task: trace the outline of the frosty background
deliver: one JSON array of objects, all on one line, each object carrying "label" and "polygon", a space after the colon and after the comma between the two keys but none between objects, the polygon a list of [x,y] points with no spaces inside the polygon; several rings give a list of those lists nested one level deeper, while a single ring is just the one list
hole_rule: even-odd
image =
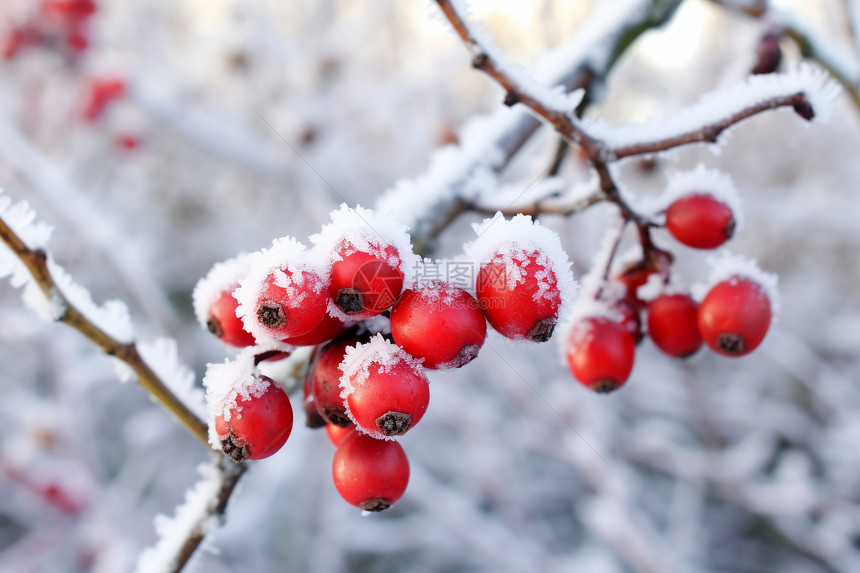
[{"label": "frosty background", "polygon": [[[559,359],[557,344],[517,345],[493,336],[475,363],[454,372],[431,374],[432,403],[420,428],[402,439],[413,467],[409,490],[390,511],[366,517],[340,499],[329,478],[333,449],[323,432],[306,430],[300,417],[288,444],[274,457],[251,465],[230,503],[224,526],[210,535],[188,571],[431,572],[860,572],[860,304],[858,114],[860,11],[852,0],[775,2],[774,10],[759,19],[740,10],[758,2],[684,0],[667,26],[641,36],[591,95],[585,117],[622,124],[669,116],[713,89],[741,82],[755,64],[761,35],[791,22],[794,38],[782,39],[784,70],[810,50],[847,80],[830,122],[809,124],[788,110],[763,113],[733,129],[717,146],[695,145],[658,155],[655,163],[624,162],[618,177],[635,196],[648,197],[662,190],[668,173],[703,163],[731,174],[743,200],[744,224],[728,247],[780,275],[781,313],[760,350],[735,361],[703,351],[687,361],[669,360],[645,339],[628,386],[609,396],[594,395],[575,382]],[[469,68],[470,57],[432,2],[317,0],[179,0],[169,3],[103,0],[87,24],[89,47],[75,56],[61,39],[24,49],[0,65],[0,185],[13,200],[26,199],[53,231],[52,256],[100,301],[119,297],[129,305],[139,341],[171,336],[199,381],[207,362],[223,361],[226,350],[199,328],[191,312],[190,290],[213,263],[289,234],[304,240],[343,202],[371,207],[383,192],[426,171],[435,152],[474,117],[498,109],[504,94],[491,79]],[[156,543],[155,515],[173,513],[210,455],[135,384],[118,382],[113,362],[67,326],[41,322],[7,282],[0,293],[0,572],[132,571],[142,550]],[[650,1],[475,1],[472,18],[483,23],[510,59],[532,69],[543,53],[638,14]],[[588,270],[617,209],[605,203],[572,217],[545,216],[540,219],[560,234],[580,279]],[[544,127],[500,176],[523,189],[553,161],[557,137]],[[123,77],[128,89],[93,122],[83,116],[93,78]],[[661,230],[654,238],[677,255],[676,269],[690,284],[707,278],[707,255],[677,245]],[[435,256],[457,255],[481,215],[468,213],[454,220],[437,242]],[[40,10],[33,0],[4,0],[0,12],[0,39]],[[567,153],[560,173],[568,187],[588,178],[576,150]]]}]

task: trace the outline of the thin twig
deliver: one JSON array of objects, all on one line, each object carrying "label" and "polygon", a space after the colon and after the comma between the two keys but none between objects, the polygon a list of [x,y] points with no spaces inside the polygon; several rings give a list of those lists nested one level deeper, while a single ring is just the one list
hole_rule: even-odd
[{"label": "thin twig", "polygon": [[64,310],[57,320],[65,323],[77,330],[98,346],[107,354],[122,360],[136,373],[139,384],[156,399],[159,403],[174,415],[184,427],[208,449],[208,435],[207,424],[193,413],[165,384],[141,357],[134,343],[121,343],[95,324],[67,299],[58,287],[48,267],[46,253],[40,249],[31,249],[1,217],[0,220],[0,238],[27,268],[36,284],[47,298],[60,304]]}]

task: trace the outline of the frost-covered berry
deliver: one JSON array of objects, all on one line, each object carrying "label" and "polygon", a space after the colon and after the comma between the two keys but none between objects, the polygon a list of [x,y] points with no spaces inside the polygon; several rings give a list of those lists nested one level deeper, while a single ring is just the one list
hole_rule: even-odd
[{"label": "frost-covered berry", "polygon": [[395,343],[415,358],[423,359],[423,367],[434,369],[458,368],[475,359],[486,338],[486,321],[477,301],[466,291],[443,282],[436,282],[424,288],[406,290],[391,311],[390,320],[391,333]]},{"label": "frost-covered berry", "polygon": [[347,326],[339,319],[326,314],[322,319],[320,323],[307,333],[302,335],[285,339],[283,342],[295,346],[313,346],[324,343],[333,339],[342,333]]},{"label": "frost-covered berry", "polygon": [[409,478],[409,465],[407,457],[401,445],[397,441],[378,440],[358,432],[350,432],[339,445],[334,457],[332,470],[335,487],[343,498],[349,503],[366,511],[384,511],[401,498],[407,487]]},{"label": "frost-covered berry", "polygon": [[764,287],[756,281],[744,276],[733,276],[714,285],[699,305],[697,317],[698,327],[704,341],[711,349],[720,354],[734,357],[746,355],[759,346],[768,331],[772,316],[771,301]]},{"label": "frost-covered berry", "polygon": [[648,309],[648,329],[650,337],[658,348],[673,357],[686,357],[691,355],[699,349],[702,343],[702,338],[697,325],[697,318],[698,304],[690,295],[680,294],[662,294],[650,302]]},{"label": "frost-covered berry", "polygon": [[505,220],[500,213],[475,227],[478,238],[465,247],[466,254],[479,268],[476,279],[476,295],[490,325],[502,335],[515,340],[547,341],[554,331],[562,304],[574,295],[576,287],[570,271],[570,263],[557,235],[525,215],[519,215],[510,220]]},{"label": "frost-covered berry", "polygon": [[249,272],[241,281],[241,286],[233,293],[239,302],[237,313],[243,320],[246,330],[250,331],[259,342],[271,339],[281,341],[306,335],[325,319],[331,301],[325,284],[311,263],[311,258],[304,246],[288,236],[274,241],[272,248],[252,254],[249,258]]},{"label": "frost-covered berry", "polygon": [[342,372],[340,383],[348,414],[359,430],[376,438],[383,438],[402,435],[420,421],[426,411],[429,401],[429,383],[419,362],[400,348],[378,334],[367,343],[348,348],[344,359],[339,368]]},{"label": "frost-covered berry", "polygon": [[340,378],[342,374],[339,367],[346,354],[346,348],[358,344],[358,339],[354,337],[344,337],[330,342],[322,347],[309,375],[310,379],[310,386],[314,401],[320,414],[328,423],[347,428],[351,423],[344,401],[341,397]]},{"label": "frost-covered berry", "polygon": [[578,321],[572,326],[566,346],[566,355],[570,369],[575,378],[590,389],[600,393],[611,392],[625,383],[633,367],[635,348],[634,338],[621,324],[604,317],[587,317]]},{"label": "frost-covered berry", "polygon": [[324,226],[321,232],[311,237],[317,259],[329,262],[321,271],[334,304],[333,314],[346,321],[359,321],[378,315],[387,310],[394,304],[405,285],[407,273],[413,269],[418,258],[413,254],[409,236],[404,228],[385,218],[377,217],[373,211],[359,207],[352,208],[343,205],[331,213],[332,223]]},{"label": "frost-covered berry", "polygon": [[550,339],[557,323],[561,299],[555,274],[540,253],[521,251],[494,257],[490,263],[483,266],[477,276],[476,290],[479,302],[490,324],[497,332],[511,339],[525,339],[537,342],[544,342]]},{"label": "frost-covered berry", "polygon": [[242,320],[235,315],[238,302],[232,295],[233,289],[223,291],[216,301],[208,309],[207,330],[224,342],[236,347],[243,347],[255,345],[255,340],[252,334],[245,330]]},{"label": "frost-covered berry", "polygon": [[247,347],[255,344],[255,337],[244,328],[243,322],[237,315],[238,302],[233,294],[242,278],[247,274],[249,267],[248,255],[241,254],[233,258],[215,264],[205,276],[198,281],[192,294],[194,312],[199,323],[222,341],[236,347]]},{"label": "frost-covered berry", "polygon": [[335,447],[339,446],[343,439],[351,433],[355,428],[354,423],[346,427],[342,427],[331,424],[326,426],[326,432],[329,439]]},{"label": "frost-covered berry", "polygon": [[237,396],[235,403],[228,406],[227,410],[215,417],[215,432],[218,436],[223,451],[235,461],[241,462],[247,459],[263,459],[276,453],[286,442],[292,430],[293,418],[293,411],[288,397],[282,388],[270,378],[261,375],[259,382],[266,386],[259,394],[252,394],[248,397]]},{"label": "frost-covered berry", "polygon": [[350,243],[345,243],[337,252],[337,259],[332,263],[329,287],[329,292],[336,306],[347,316],[359,320],[380,314],[391,307],[395,302],[403,289],[404,275],[400,267],[400,261],[395,248],[390,246],[373,252],[357,251]]},{"label": "frost-covered berry", "polygon": [[712,249],[720,246],[733,236],[736,224],[732,210],[727,204],[706,193],[691,193],[672,202],[666,210],[666,229],[680,242],[691,247],[701,249]]}]

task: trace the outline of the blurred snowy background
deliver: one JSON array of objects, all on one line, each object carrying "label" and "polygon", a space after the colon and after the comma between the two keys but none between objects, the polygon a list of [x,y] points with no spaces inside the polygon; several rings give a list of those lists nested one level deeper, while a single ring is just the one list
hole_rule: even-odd
[{"label": "blurred snowy background", "polygon": [[[860,195],[860,111],[844,91],[830,123],[808,125],[790,111],[770,112],[741,124],[718,149],[698,145],[622,166],[620,179],[637,196],[660,192],[669,172],[703,163],[731,174],[744,202],[744,224],[729,246],[780,277],[781,315],[758,352],[734,361],[703,351],[685,362],[666,358],[647,340],[639,347],[633,374],[623,391],[596,396],[574,381],[558,357],[557,344],[515,345],[492,336],[476,362],[456,372],[431,374],[432,403],[421,426],[402,440],[413,466],[406,496],[388,512],[365,517],[341,500],[330,480],[332,448],[324,433],[297,425],[287,445],[273,458],[254,464],[229,505],[226,525],[211,536],[187,570],[213,572],[571,572],[860,572]],[[171,335],[199,379],[207,362],[222,361],[227,352],[192,317],[190,290],[212,264],[287,234],[306,240],[341,202],[369,206],[399,180],[420,176],[435,149],[452,141],[471,117],[497,109],[504,94],[490,79],[470,69],[468,55],[432,2],[317,0],[177,0],[170,3],[100,0],[95,13],[72,24],[35,0],[2,0],[0,38],[6,57],[16,29],[27,36],[0,65],[0,185],[11,198],[27,200],[54,228],[52,255],[100,300],[126,300],[142,340]],[[0,572],[133,571],[139,553],[157,540],[152,518],[179,504],[208,454],[136,385],[118,383],[112,362],[64,325],[42,323],[22,305],[18,291],[4,283],[0,298]],[[717,87],[739,82],[755,66],[758,38],[788,17],[803,23],[855,79],[860,75],[849,0],[774,3],[783,11],[758,19],[705,0],[684,0],[668,27],[642,35],[595,93],[585,116],[624,124],[667,115]],[[474,1],[473,18],[485,24],[510,59],[531,67],[542,53],[588,32],[598,4],[636,5],[630,1]],[[615,209],[603,204],[571,218],[541,218],[560,233],[579,278],[587,271]],[[503,174],[512,181],[531,180],[551,163],[557,139],[543,128]],[[690,283],[707,279],[706,255],[679,246],[661,231],[655,239],[677,255],[676,271]],[[438,243],[437,256],[457,255],[479,215],[458,218]],[[125,82],[124,94],[93,111],[93,85],[116,78]],[[586,176],[574,151],[560,172],[572,185]],[[801,59],[796,43],[785,37],[783,67]],[[38,40],[25,32],[37,20]]]}]

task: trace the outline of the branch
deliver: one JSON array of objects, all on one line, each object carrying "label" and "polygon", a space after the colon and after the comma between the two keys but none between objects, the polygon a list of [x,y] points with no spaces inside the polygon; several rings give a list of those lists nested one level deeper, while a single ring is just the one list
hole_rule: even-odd
[{"label": "branch", "polygon": [[32,249],[21,239],[2,217],[0,217],[0,238],[12,252],[25,266],[33,278],[35,284],[49,301],[53,302],[61,311],[54,319],[65,323],[76,329],[98,346],[107,354],[115,357],[124,362],[136,373],[139,384],[157,400],[160,404],[173,414],[190,433],[209,449],[207,424],[196,416],[164,383],[141,357],[135,343],[122,343],[97,325],[79,310],[60,290],[49,268],[46,251],[39,249]]},{"label": "branch", "polygon": [[221,521],[227,505],[241,477],[247,468],[246,464],[235,464],[219,455],[214,466],[201,466],[202,480],[193,486],[186,494],[185,502],[176,509],[175,515],[171,520],[160,515],[156,520],[156,525],[160,538],[155,544],[140,555],[137,570],[142,573],[178,573],[183,570],[205,538]]},{"label": "branch", "polygon": [[744,120],[763,112],[784,107],[792,107],[798,115],[808,120],[815,116],[812,107],[803,92],[790,95],[782,96],[763,101],[734,113],[715,123],[709,124],[690,132],[680,134],[660,140],[633,144],[610,151],[611,155],[616,159],[654,153],[694,143],[716,143],[723,132]]}]

